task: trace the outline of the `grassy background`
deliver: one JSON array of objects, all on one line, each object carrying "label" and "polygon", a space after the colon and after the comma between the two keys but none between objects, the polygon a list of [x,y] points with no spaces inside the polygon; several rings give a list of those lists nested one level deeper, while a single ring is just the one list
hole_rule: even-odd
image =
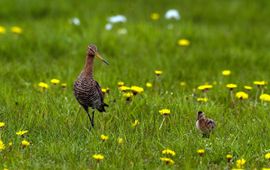
[{"label": "grassy background", "polygon": [[[256,88],[250,92],[250,99],[231,108],[225,83],[237,83],[241,91],[243,85],[252,85],[253,80],[269,80],[270,34],[269,30],[270,2],[266,0],[256,1],[214,1],[189,0],[177,1],[105,1],[69,1],[1,0],[0,5],[0,25],[6,27],[7,33],[0,36],[0,121],[6,122],[6,127],[1,130],[1,138],[6,145],[10,141],[14,142],[11,151],[7,149],[0,153],[0,168],[18,169],[133,169],[223,169],[227,166],[225,156],[229,153],[234,154],[234,160],[245,157],[248,169],[266,167],[270,164],[262,157],[270,149],[269,114],[269,105],[261,103],[254,107]],[[111,63],[109,67],[97,60],[95,64],[95,79],[104,87],[108,87],[112,90],[105,100],[110,106],[107,113],[96,115],[96,129],[90,132],[87,129],[89,123],[87,117],[73,96],[72,85],[84,64],[86,47],[90,43],[95,43],[103,56]],[[144,87],[146,82],[153,82],[155,79],[154,70],[160,69],[164,72],[156,89],[146,89],[143,94],[135,97],[132,103],[126,104],[117,87],[117,81],[123,81],[128,85],[136,85]],[[196,111],[202,110],[217,122],[216,132],[208,139],[204,139],[195,128]],[[219,82],[208,94],[209,102],[200,104],[192,100],[193,89],[202,83]],[[57,78],[69,85],[64,92],[60,87],[50,87],[46,93],[39,92],[36,87],[40,81],[48,82],[53,78]],[[108,17],[117,14],[124,14],[128,21],[107,32],[104,28]],[[168,147],[176,151],[175,166],[165,166],[159,159],[162,155],[161,150]],[[14,133],[22,128],[30,131],[26,138],[33,143],[29,148],[21,149],[20,144],[21,139]],[[180,21],[169,21],[164,19],[163,14],[170,8],[178,9],[182,17]],[[172,113],[160,131],[158,128],[163,119],[157,111],[163,108],[169,108]],[[21,35],[15,35],[8,30],[14,24],[24,29]],[[188,38],[192,45],[184,48],[177,45],[179,38]],[[105,158],[99,165],[90,157],[96,153],[105,154]],[[200,148],[207,149],[201,165],[196,150]],[[70,19],[75,16],[81,19],[81,26],[70,25]],[[153,12],[160,13],[161,19],[153,22],[149,16]],[[220,72],[225,69],[232,69],[232,76],[224,78]],[[125,35],[117,34],[117,28],[126,28],[129,32]],[[109,135],[109,140],[104,143],[99,138],[101,134]],[[136,128],[132,128],[130,123],[137,119],[141,122]],[[122,137],[125,141],[123,145],[117,145],[117,137]],[[185,81],[188,86],[180,87],[180,81]],[[173,29],[167,29],[167,24],[173,24]],[[203,95],[196,91],[197,96]]]}]

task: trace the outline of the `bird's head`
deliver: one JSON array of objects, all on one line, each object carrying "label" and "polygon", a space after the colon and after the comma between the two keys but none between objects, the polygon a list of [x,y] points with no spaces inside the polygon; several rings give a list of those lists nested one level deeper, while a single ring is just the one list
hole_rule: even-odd
[{"label": "bird's head", "polygon": [[88,46],[87,53],[87,55],[91,57],[97,57],[101,60],[108,65],[109,64],[105,59],[101,57],[99,53],[97,51],[97,47],[95,45],[91,44]]},{"label": "bird's head", "polygon": [[95,56],[97,51],[97,47],[95,45],[91,44],[88,46],[87,52],[88,56]]},{"label": "bird's head", "polygon": [[204,117],[204,112],[200,111],[198,111],[197,116],[197,120],[203,117]]}]

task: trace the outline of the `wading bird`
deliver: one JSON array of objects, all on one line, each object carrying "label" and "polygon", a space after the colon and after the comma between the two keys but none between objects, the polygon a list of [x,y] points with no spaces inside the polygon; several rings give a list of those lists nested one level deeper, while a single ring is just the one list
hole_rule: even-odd
[{"label": "wading bird", "polygon": [[[94,127],[94,113],[96,108],[99,112],[105,112],[105,107],[109,106],[103,101],[103,94],[99,85],[98,82],[93,79],[93,66],[94,58],[97,57],[103,61],[104,63],[108,64],[108,62],[100,56],[95,45],[89,45],[87,51],[86,59],[84,67],[77,79],[74,83],[74,94],[77,100],[82,107],[83,107],[87,114],[89,118],[92,127]],[[92,114],[92,116],[90,116],[88,108],[90,107],[93,109]]]},{"label": "wading bird", "polygon": [[210,134],[215,127],[216,125],[214,121],[215,120],[210,119],[205,117],[204,113],[201,111],[200,110],[197,114],[197,118],[196,125],[197,129],[199,129],[203,135],[203,137],[209,137],[210,135]]}]

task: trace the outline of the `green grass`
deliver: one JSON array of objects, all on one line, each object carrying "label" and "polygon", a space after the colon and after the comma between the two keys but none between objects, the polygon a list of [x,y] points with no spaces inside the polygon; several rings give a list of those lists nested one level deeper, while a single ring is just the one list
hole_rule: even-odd
[{"label": "green grass", "polygon": [[[264,154],[270,151],[270,123],[269,104],[260,102],[255,105],[256,86],[249,94],[249,100],[238,102],[232,107],[228,89],[224,86],[228,83],[235,83],[239,86],[235,91],[243,90],[243,85],[251,85],[254,80],[269,80],[270,66],[270,53],[269,49],[270,39],[269,28],[270,2],[266,0],[258,1],[214,1],[187,0],[179,1],[105,1],[69,1],[1,0],[0,5],[0,24],[7,29],[6,34],[0,34],[0,121],[5,122],[6,126],[0,130],[0,136],[7,148],[0,153],[0,168],[17,169],[223,169],[227,167],[226,154],[233,154],[233,168],[237,159],[243,158],[247,160],[245,167],[249,169],[270,167],[269,161],[264,159]],[[95,64],[95,78],[101,86],[110,88],[110,92],[104,100],[110,105],[106,113],[96,113],[94,130],[88,132],[89,120],[73,96],[72,85],[84,64],[86,48],[89,43],[96,44],[101,54],[111,63],[108,67],[96,59]],[[203,138],[195,127],[196,114],[197,110],[202,110],[217,123],[216,129],[209,139]],[[132,102],[126,103],[117,87],[117,81],[123,81],[128,85],[136,85],[144,87],[145,92],[133,98]],[[210,101],[201,105],[192,95],[200,96],[204,95],[196,89],[199,84],[218,82],[207,94]],[[121,13],[126,16],[128,21],[115,27],[110,32],[104,29],[107,17]],[[172,148],[176,153],[174,165],[168,166],[160,161],[161,151],[166,148]],[[163,18],[165,11],[172,8],[178,9],[182,17],[180,21],[168,21]],[[15,133],[22,128],[30,131],[25,138],[33,144],[24,149],[19,145],[22,139]],[[160,130],[158,130],[163,118],[158,112],[161,108],[168,108],[172,112]],[[144,83],[157,81],[154,72],[157,68],[164,71],[153,89],[146,88]],[[68,85],[66,91],[49,83],[52,78],[57,78]],[[192,44],[187,47],[179,47],[176,42],[181,38],[188,38]],[[37,84],[42,81],[51,85],[47,92],[39,92]],[[9,31],[14,24],[24,29],[22,35],[15,35]],[[102,153],[106,158],[98,164],[91,158],[94,153]],[[70,25],[69,20],[75,16],[80,18],[81,26]],[[207,150],[201,164],[196,151],[201,148]],[[149,17],[152,12],[160,13],[161,19],[153,22]],[[228,77],[223,77],[220,72],[225,69],[230,69],[233,74]],[[117,29],[125,27],[129,32],[125,35],[117,35]],[[100,134],[109,135],[109,140],[101,143]],[[141,123],[135,128],[130,127],[136,118]],[[122,137],[125,142],[121,145],[117,144],[117,137]],[[174,24],[173,30],[167,29],[167,24]],[[181,81],[188,83],[185,87],[180,86]],[[8,147],[9,141],[13,141],[13,147]],[[266,87],[265,92],[270,93]]]}]

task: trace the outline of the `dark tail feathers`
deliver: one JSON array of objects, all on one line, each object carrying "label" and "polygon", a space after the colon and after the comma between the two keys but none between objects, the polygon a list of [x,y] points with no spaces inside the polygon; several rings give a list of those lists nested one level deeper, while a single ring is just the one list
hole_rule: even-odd
[{"label": "dark tail feathers", "polygon": [[109,105],[105,103],[104,103],[98,108],[96,109],[100,112],[106,112],[105,107],[109,107]]}]

